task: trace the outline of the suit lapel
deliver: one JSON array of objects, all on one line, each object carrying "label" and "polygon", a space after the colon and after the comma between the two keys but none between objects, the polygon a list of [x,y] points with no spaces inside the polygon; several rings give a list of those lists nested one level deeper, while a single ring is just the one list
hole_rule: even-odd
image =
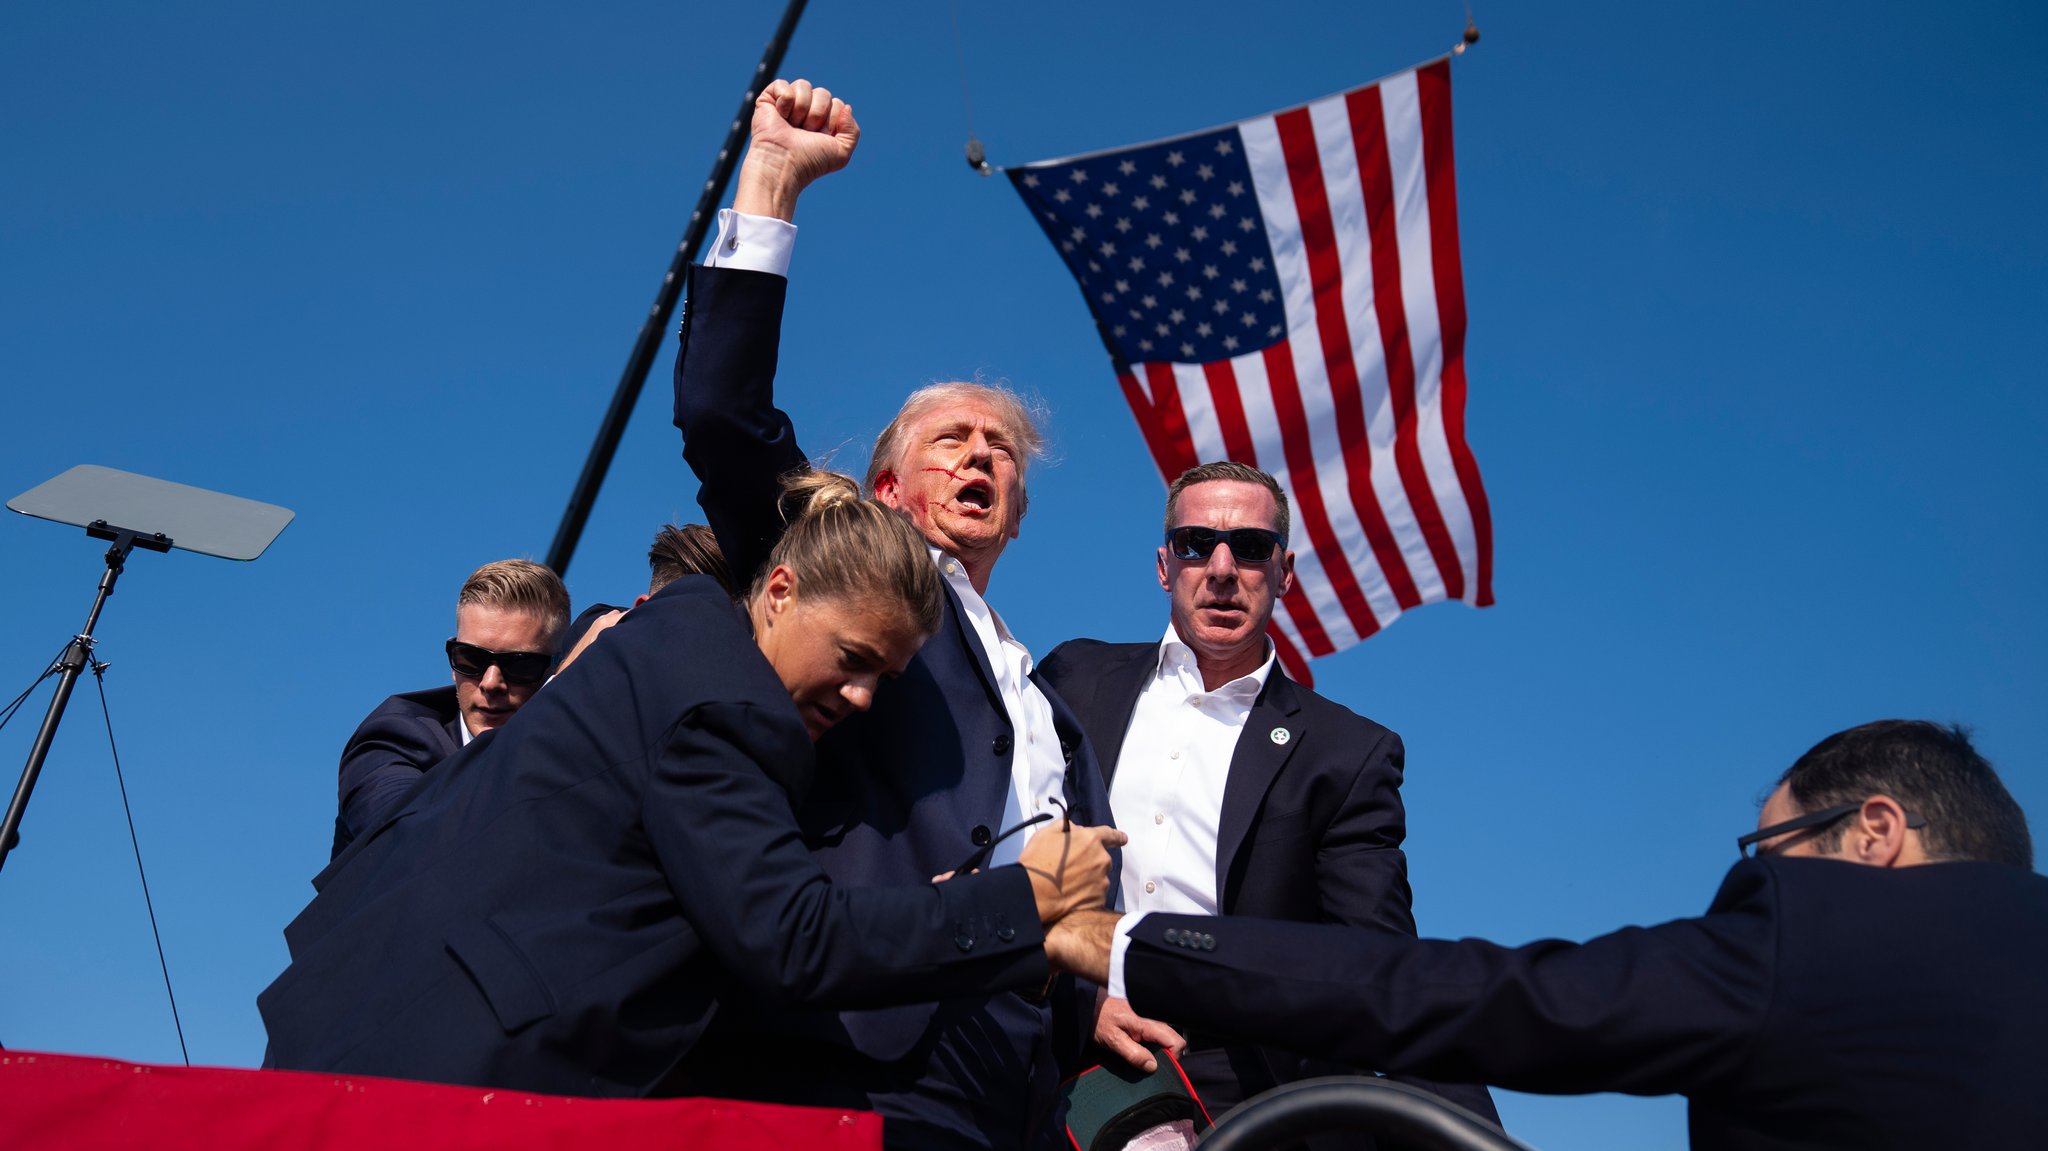
[{"label": "suit lapel", "polygon": [[1009,716],[991,661],[991,653],[985,651],[958,595],[949,582],[942,577],[941,583],[947,598],[947,616],[958,635],[958,641],[966,651],[970,665],[976,669],[991,706],[1003,725],[1008,726]]},{"label": "suit lapel", "polygon": [[1229,914],[1227,875],[1267,791],[1305,735],[1296,689],[1276,663],[1241,732],[1229,767],[1219,822],[1216,861],[1216,887],[1219,910]]},{"label": "suit lapel", "polygon": [[1107,787],[1113,780],[1122,744],[1140,697],[1157,665],[1159,645],[1131,645],[1121,656],[1105,661],[1103,673],[1095,682],[1085,701],[1068,700],[1070,704],[1083,708],[1082,717],[1086,733],[1093,747]]}]

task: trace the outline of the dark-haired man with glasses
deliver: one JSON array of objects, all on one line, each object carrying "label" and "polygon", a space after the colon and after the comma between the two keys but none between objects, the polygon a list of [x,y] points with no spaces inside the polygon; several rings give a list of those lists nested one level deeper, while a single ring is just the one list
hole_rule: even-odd
[{"label": "dark-haired man with glasses", "polygon": [[397,804],[425,772],[479,735],[505,723],[552,672],[557,644],[569,621],[569,597],[560,579],[542,564],[516,559],[487,563],[471,574],[458,595],[456,634],[444,644],[454,683],[442,687],[398,694],[386,699],[364,720],[346,744],[339,767],[339,807],[331,856],[335,856]]},{"label": "dark-haired man with glasses", "polygon": [[1163,915],[1075,921],[1050,946],[1056,963],[1104,979],[1139,1009],[1238,1036],[1283,1041],[1300,1050],[1428,1074],[1482,1078],[1503,1088],[1544,1093],[1686,1094],[1694,1151],[2038,1146],[2048,1125],[2041,1040],[2048,1028],[2048,880],[2037,872],[2024,812],[1962,730],[1921,721],[1881,720],[1834,734],[1807,751],[1783,774],[1704,916],[1621,930],[1580,944],[1551,939],[1512,948],[1481,940],[1418,940],[1325,925]]},{"label": "dark-haired man with glasses", "polygon": [[[1221,460],[1189,469],[1170,486],[1156,576],[1170,598],[1170,620],[1162,640],[1122,645],[1077,639],[1054,649],[1040,668],[1080,718],[1105,774],[1116,825],[1129,834],[1121,880],[1122,911],[1241,915],[1366,927],[1415,935],[1404,853],[1403,746],[1397,734],[1290,680],[1278,669],[1266,631],[1277,600],[1290,592],[1294,577],[1287,495],[1272,475],[1243,464]],[[1280,1048],[1225,1043],[1198,1031],[1187,1034],[1182,1065],[1212,1115],[1279,1084],[1351,1068],[1311,1062]],[[1097,1043],[1141,1067],[1149,1060],[1140,1040],[1178,1046],[1182,1037],[1106,996],[1096,1025]],[[1484,1086],[1419,1084],[1491,1119],[1497,1118]]]}]

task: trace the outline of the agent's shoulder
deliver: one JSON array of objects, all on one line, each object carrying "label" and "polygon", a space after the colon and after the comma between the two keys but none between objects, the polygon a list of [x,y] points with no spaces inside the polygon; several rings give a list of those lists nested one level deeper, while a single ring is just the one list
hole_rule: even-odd
[{"label": "agent's shoulder", "polygon": [[1324,694],[1286,678],[1277,665],[1271,674],[1265,695],[1268,700],[1279,702],[1276,696],[1291,697],[1292,701],[1311,722],[1343,733],[1343,738],[1364,746],[1395,734],[1389,727]]},{"label": "agent's shoulder", "polygon": [[1092,674],[1119,665],[1157,650],[1157,643],[1118,643],[1086,638],[1075,638],[1059,644],[1036,665],[1040,672],[1056,680],[1064,676]]}]

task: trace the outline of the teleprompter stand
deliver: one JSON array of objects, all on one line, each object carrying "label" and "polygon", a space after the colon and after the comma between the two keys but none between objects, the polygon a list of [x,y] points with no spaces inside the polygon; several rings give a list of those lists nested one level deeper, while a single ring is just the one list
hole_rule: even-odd
[{"label": "teleprompter stand", "polygon": [[83,630],[71,638],[53,669],[59,672],[58,684],[35,739],[20,780],[0,824],[0,867],[16,844],[22,818],[73,689],[84,668],[93,664],[94,630],[104,605],[135,548],[164,553],[174,548],[243,561],[256,559],[294,517],[290,509],[93,465],[79,465],[7,502],[9,508],[27,515],[84,528],[89,537],[111,541],[94,600]]}]

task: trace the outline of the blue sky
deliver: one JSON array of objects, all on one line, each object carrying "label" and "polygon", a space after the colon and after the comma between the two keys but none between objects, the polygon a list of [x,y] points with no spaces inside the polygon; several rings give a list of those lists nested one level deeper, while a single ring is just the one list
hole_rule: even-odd
[{"label": "blue sky", "polygon": [[[1702,910],[1773,774],[1829,731],[1890,714],[1965,721],[2037,821],[2048,808],[2044,488],[2048,488],[2048,223],[2047,20],[2035,6],[1481,5],[1482,43],[1453,69],[1469,334],[1470,434],[1494,506],[1498,607],[1434,606],[1315,668],[1324,692],[1404,734],[1416,914],[1429,935],[1571,939]],[[194,1061],[252,1066],[263,1048],[253,997],[286,963],[281,933],[326,857],[340,745],[385,694],[442,682],[455,587],[481,561],[544,553],[647,304],[778,9],[375,3],[347,6],[81,4],[0,8],[0,491],[10,497],[77,463],[98,463],[291,506],[299,519],[252,565],[180,553],[134,559],[99,628],[123,766]],[[1057,459],[1032,473],[1033,510],[990,595],[1035,651],[1074,635],[1149,640],[1164,624],[1150,557],[1162,492],[1072,281],[1006,184],[969,174],[951,6],[814,4],[784,66],[850,97],[867,133],[851,169],[812,191],[801,212],[781,390],[810,447],[853,469],[903,393],[920,382],[979,373],[1043,395]],[[1461,6],[1046,3],[960,10],[976,128],[994,161],[1020,163],[1179,133],[1306,101],[1440,54],[1462,30]],[[91,685],[76,696],[0,885],[0,1043],[157,1062],[178,1056]],[[696,514],[668,411],[669,340],[569,575],[576,603],[631,596],[655,525]],[[13,515],[0,520],[0,689],[23,688],[84,619],[102,550],[75,531]],[[1501,1098],[1509,1128],[1543,1148],[1682,1146],[1677,1100]],[[0,769],[10,790],[47,694],[0,733]]]}]

